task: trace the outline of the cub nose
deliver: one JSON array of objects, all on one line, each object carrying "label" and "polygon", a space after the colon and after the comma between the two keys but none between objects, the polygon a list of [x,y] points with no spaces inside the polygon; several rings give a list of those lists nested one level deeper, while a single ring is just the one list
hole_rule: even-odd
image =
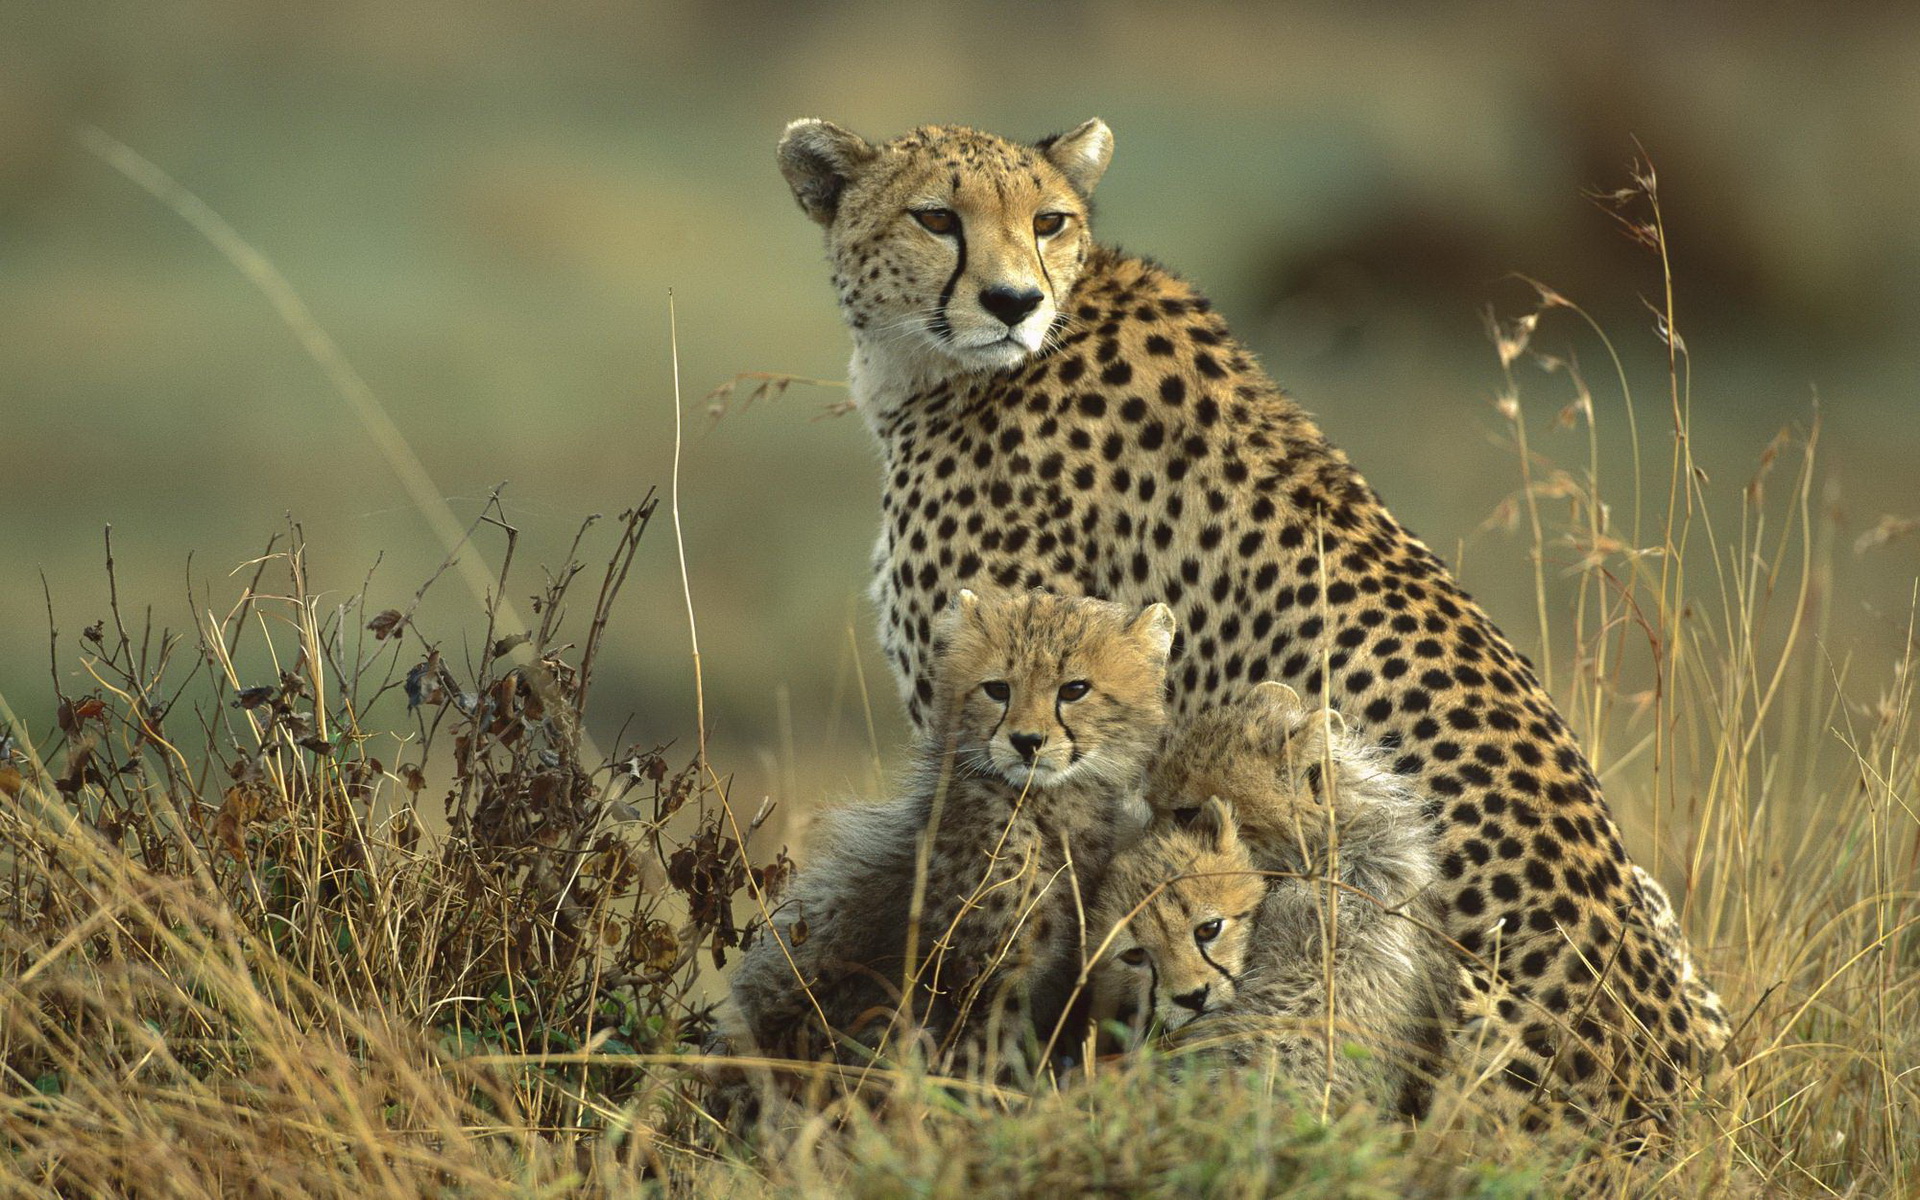
[{"label": "cub nose", "polygon": [[1035,310],[1043,298],[1043,293],[1037,288],[1031,287],[1020,289],[997,285],[985,288],[979,293],[979,300],[983,308],[1010,327],[1017,325]]},{"label": "cub nose", "polygon": [[1010,743],[1026,764],[1032,764],[1043,741],[1042,735],[1029,733],[1013,733],[1009,735]]},{"label": "cub nose", "polygon": [[1204,985],[1189,992],[1171,997],[1174,1003],[1189,1009],[1197,1014],[1203,1012],[1207,1001],[1210,985]]}]

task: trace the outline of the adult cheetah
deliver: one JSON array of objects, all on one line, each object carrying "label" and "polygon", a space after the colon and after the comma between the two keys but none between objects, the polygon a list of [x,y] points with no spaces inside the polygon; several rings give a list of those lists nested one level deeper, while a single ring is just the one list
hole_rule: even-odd
[{"label": "adult cheetah", "polygon": [[1265,374],[1197,289],[1154,263],[1092,242],[1088,199],[1111,158],[1113,135],[1098,119],[1029,146],[959,126],[929,126],[877,145],[824,120],[797,120],[785,130],[777,160],[803,210],[824,228],[834,287],[853,338],[852,397],[884,449],[883,520],[873,565],[881,638],[916,726],[930,716],[932,623],[957,587],[994,584],[1173,606],[1183,632],[1169,669],[1170,701],[1176,721],[1270,678],[1334,706],[1361,732],[1393,748],[1397,770],[1416,779],[1436,821],[1445,929],[1504,989],[1494,1021],[1514,1050],[1502,1080],[1523,1101],[1623,1121],[1651,1113],[1723,1036],[1713,1012],[1682,987],[1686,949],[1656,928],[1587,758],[1530,667],[1427,547],[1398,523],[1348,460]]}]

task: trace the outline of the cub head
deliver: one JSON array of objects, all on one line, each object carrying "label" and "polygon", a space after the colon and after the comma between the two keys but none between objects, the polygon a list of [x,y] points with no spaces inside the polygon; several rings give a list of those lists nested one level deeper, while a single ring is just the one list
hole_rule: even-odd
[{"label": "cub head", "polygon": [[1094,968],[1096,1008],[1106,1013],[1125,1008],[1170,1032],[1232,1003],[1242,980],[1254,931],[1253,921],[1266,893],[1265,879],[1257,873],[1230,809],[1219,798],[1209,798],[1185,827],[1165,823],[1115,858],[1101,887],[1090,927],[1095,938],[1111,937]]},{"label": "cub head", "polygon": [[777,148],[779,166],[804,212],[825,228],[828,256],[843,315],[860,339],[894,344],[911,355],[945,361],[947,371],[996,370],[1014,365],[1041,348],[1082,268],[1091,243],[1087,229],[1090,197],[1111,156],[1113,135],[1098,118],[1029,146],[959,126],[928,126],[878,145],[827,121],[805,118],[789,124]]},{"label": "cub head", "polygon": [[1154,766],[1147,794],[1158,816],[1172,818],[1200,807],[1209,796],[1219,796],[1233,805],[1238,827],[1257,847],[1270,848],[1276,842],[1293,840],[1296,824],[1317,819],[1331,742],[1345,735],[1342,720],[1328,709],[1310,710],[1290,687],[1270,680],[1231,700],[1200,712],[1188,722]]},{"label": "cub head", "polygon": [[1040,592],[981,595],[962,589],[935,634],[935,735],[953,740],[959,763],[967,770],[1000,775],[1017,786],[1048,787],[1081,775],[1122,787],[1135,783],[1158,744],[1165,723],[1164,692],[1166,662],[1175,627],[1170,609],[1159,603],[1140,611],[1097,599],[1062,597]]},{"label": "cub head", "polygon": [[1151,769],[1146,795],[1159,818],[1170,819],[1220,795],[1232,804],[1240,832],[1261,865],[1280,871],[1321,875],[1337,862],[1340,881],[1386,904],[1397,904],[1428,886],[1438,873],[1433,832],[1417,792],[1387,764],[1385,751],[1360,739],[1328,708],[1309,708],[1290,687],[1267,680],[1234,699],[1195,716],[1170,743]]}]

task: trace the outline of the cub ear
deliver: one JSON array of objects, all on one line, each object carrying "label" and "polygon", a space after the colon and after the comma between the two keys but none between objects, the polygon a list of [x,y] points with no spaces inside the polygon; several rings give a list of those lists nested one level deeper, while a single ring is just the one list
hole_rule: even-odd
[{"label": "cub ear", "polygon": [[1141,640],[1162,663],[1168,657],[1177,628],[1177,621],[1170,607],[1163,603],[1156,603],[1149,606],[1136,616],[1128,627],[1128,634]]},{"label": "cub ear", "polygon": [[1038,146],[1054,166],[1061,171],[1073,188],[1084,198],[1089,198],[1109,164],[1113,149],[1113,136],[1108,126],[1100,119],[1094,118],[1066,133],[1053,135],[1040,141]]},{"label": "cub ear", "polygon": [[1243,702],[1247,715],[1247,734],[1255,745],[1278,749],[1300,725],[1308,711],[1304,702],[1296,691],[1286,684],[1275,680],[1267,680],[1257,685],[1247,693]]},{"label": "cub ear", "polygon": [[1210,796],[1186,827],[1215,853],[1228,854],[1236,851],[1239,845],[1238,826],[1230,806],[1218,796]]},{"label": "cub ear", "polygon": [[951,602],[934,622],[934,649],[936,653],[943,653],[961,627],[974,620],[980,603],[980,597],[972,590],[963,588],[957,591]]},{"label": "cub ear", "polygon": [[1316,768],[1329,759],[1331,747],[1346,735],[1346,724],[1339,714],[1330,708],[1322,708],[1311,713],[1288,741],[1287,752],[1292,767],[1296,772]]},{"label": "cub ear", "polygon": [[837,210],[838,201],[846,182],[879,152],[861,136],[820,118],[794,120],[786,127],[777,149],[777,162],[797,201],[810,218],[823,225],[830,224]]}]

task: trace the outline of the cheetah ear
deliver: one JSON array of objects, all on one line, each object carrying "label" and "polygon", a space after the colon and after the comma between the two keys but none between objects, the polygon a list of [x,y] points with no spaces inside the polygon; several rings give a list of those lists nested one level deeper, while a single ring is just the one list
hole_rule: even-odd
[{"label": "cheetah ear", "polygon": [[1247,732],[1253,744],[1277,748],[1288,739],[1306,716],[1307,710],[1305,703],[1294,689],[1282,682],[1269,680],[1256,685],[1246,696],[1244,703],[1248,715]]},{"label": "cheetah ear", "polygon": [[799,119],[788,124],[777,148],[777,162],[797,201],[810,218],[823,225],[830,224],[836,212],[839,198],[848,179],[877,155],[878,151],[861,136],[821,119]]},{"label": "cheetah ear", "polygon": [[1037,146],[1083,198],[1089,198],[1110,162],[1114,140],[1110,129],[1101,119],[1094,118],[1066,133],[1053,135],[1040,141]]},{"label": "cheetah ear", "polygon": [[1130,635],[1143,641],[1154,655],[1163,661],[1168,657],[1177,627],[1177,622],[1171,609],[1165,603],[1156,603],[1147,607],[1133,620],[1128,629]]},{"label": "cheetah ear", "polygon": [[1216,853],[1229,854],[1237,850],[1239,843],[1238,826],[1229,803],[1217,796],[1210,796],[1186,828]]},{"label": "cheetah ear", "polygon": [[1320,765],[1330,757],[1331,746],[1346,735],[1346,724],[1339,714],[1330,708],[1321,708],[1310,713],[1288,743],[1288,753],[1294,770],[1303,770]]},{"label": "cheetah ear", "polygon": [[962,627],[974,620],[979,603],[979,597],[975,592],[964,588],[957,591],[951,602],[933,623],[933,649],[936,655],[944,654]]}]

